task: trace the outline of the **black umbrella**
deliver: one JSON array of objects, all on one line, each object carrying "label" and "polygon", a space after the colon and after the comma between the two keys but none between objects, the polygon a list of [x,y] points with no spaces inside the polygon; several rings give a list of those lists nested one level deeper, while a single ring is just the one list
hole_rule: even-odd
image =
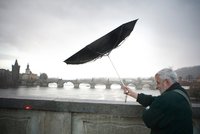
[{"label": "black umbrella", "polygon": [[[124,39],[128,36],[129,36],[133,29],[137,21],[138,20],[134,20],[123,24],[105,35],[88,45],[64,61],[65,63],[70,64],[81,64],[100,58],[105,55],[109,57],[109,53],[115,48],[119,46]],[[110,60],[116,72],[117,72],[114,66],[111,60]],[[117,74],[120,79],[118,72]],[[124,85],[122,81],[120,80],[122,83]]]},{"label": "black umbrella", "polygon": [[88,45],[70,57],[64,61],[65,63],[70,64],[80,64],[88,62],[92,60],[94,60],[110,53],[114,48],[118,47],[123,40],[128,36],[129,36],[133,29],[137,20],[136,20],[123,24],[117,28],[100,38]]}]

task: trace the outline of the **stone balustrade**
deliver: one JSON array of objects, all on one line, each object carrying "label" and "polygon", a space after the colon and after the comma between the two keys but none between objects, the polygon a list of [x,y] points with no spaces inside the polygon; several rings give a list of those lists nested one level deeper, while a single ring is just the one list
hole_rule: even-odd
[{"label": "stone balustrade", "polygon": [[[135,102],[129,102],[127,103],[121,102],[82,100],[59,99],[51,98],[13,98],[5,97],[0,99],[0,134],[135,134],[147,134],[151,132],[144,124],[141,118],[144,108]],[[195,133],[197,134],[198,129],[200,124],[200,106],[193,103],[193,114],[195,123]]]}]

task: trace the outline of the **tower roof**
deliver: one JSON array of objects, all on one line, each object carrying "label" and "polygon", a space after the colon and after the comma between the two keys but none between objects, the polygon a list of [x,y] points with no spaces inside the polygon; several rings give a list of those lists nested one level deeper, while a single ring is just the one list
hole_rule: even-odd
[{"label": "tower roof", "polygon": [[18,65],[18,62],[16,58],[15,65]]}]

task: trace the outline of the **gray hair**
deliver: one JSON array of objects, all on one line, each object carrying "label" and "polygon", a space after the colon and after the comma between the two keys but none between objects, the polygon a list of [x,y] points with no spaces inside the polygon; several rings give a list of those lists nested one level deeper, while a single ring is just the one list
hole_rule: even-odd
[{"label": "gray hair", "polygon": [[156,73],[157,76],[158,74],[161,80],[165,80],[165,79],[169,80],[173,83],[177,82],[178,79],[177,76],[176,72],[174,71],[170,68],[165,68]]}]

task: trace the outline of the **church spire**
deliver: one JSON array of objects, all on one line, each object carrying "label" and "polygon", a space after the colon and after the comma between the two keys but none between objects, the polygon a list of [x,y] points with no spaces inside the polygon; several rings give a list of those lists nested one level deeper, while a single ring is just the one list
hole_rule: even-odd
[{"label": "church spire", "polygon": [[30,67],[29,69],[29,64],[27,64],[26,73],[27,74],[31,74]]},{"label": "church spire", "polygon": [[16,66],[18,66],[18,62],[16,58],[15,65]]}]

